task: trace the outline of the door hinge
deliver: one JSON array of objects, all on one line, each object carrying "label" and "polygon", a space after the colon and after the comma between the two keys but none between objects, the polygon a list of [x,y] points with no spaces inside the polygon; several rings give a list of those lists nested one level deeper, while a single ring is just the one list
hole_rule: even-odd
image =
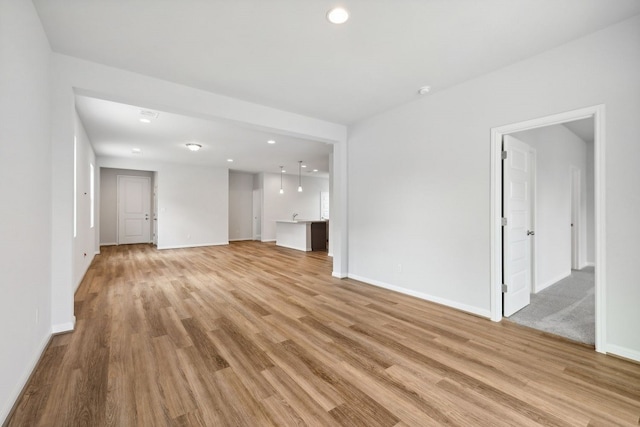
[{"label": "door hinge", "polygon": [[502,291],[503,293],[507,293],[508,291],[508,286],[506,284],[502,284]]},{"label": "door hinge", "polygon": [[507,224],[507,218],[503,217],[502,219],[501,217],[501,224],[502,226],[506,226]]},{"label": "door hinge", "polygon": [[502,150],[501,155],[502,160],[506,160],[507,158],[507,151],[503,151]]}]

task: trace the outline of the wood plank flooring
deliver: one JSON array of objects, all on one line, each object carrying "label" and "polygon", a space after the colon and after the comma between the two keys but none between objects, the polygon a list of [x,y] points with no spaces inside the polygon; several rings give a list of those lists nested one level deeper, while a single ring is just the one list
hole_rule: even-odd
[{"label": "wood plank flooring", "polygon": [[638,425],[640,421],[640,365],[595,353],[593,349],[507,322],[495,323],[441,306],[353,281],[332,279],[330,258],[324,253],[305,253],[254,242],[237,242],[228,246],[158,251],[146,244],[102,248],[75,295],[76,331],[53,338],[7,425],[12,426],[423,426],[439,425],[484,426],[591,426]]}]

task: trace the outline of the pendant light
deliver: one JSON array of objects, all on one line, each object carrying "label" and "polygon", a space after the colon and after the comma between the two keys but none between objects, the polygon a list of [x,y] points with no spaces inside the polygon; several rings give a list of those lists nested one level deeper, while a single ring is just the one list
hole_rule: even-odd
[{"label": "pendant light", "polygon": [[280,166],[281,172],[280,171],[281,184],[279,193],[282,194],[284,193],[283,188],[283,166]]},{"label": "pendant light", "polygon": [[299,161],[299,183],[298,192],[302,192],[303,190],[301,183],[301,175],[302,161]]}]

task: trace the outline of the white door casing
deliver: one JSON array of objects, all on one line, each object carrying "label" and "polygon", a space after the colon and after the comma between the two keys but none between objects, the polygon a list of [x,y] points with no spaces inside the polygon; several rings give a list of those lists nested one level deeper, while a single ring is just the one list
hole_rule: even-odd
[{"label": "white door casing", "polygon": [[503,141],[503,150],[507,153],[507,157],[503,162],[503,216],[507,222],[503,229],[503,281],[505,288],[503,295],[503,306],[504,316],[508,317],[529,304],[531,288],[531,250],[530,239],[532,230],[530,230],[531,218],[531,176],[530,147],[523,142],[509,135],[505,135]]},{"label": "white door casing", "polygon": [[149,177],[143,177],[127,176],[117,175],[118,187],[117,191],[118,207],[118,244],[150,243],[150,181]]}]

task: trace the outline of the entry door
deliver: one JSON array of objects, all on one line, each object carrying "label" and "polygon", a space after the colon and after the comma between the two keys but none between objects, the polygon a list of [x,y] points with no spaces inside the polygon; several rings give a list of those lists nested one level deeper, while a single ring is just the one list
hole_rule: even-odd
[{"label": "entry door", "polygon": [[149,177],[118,176],[118,244],[150,243],[150,181]]},{"label": "entry door", "polygon": [[530,239],[533,234],[530,229],[531,219],[531,183],[532,177],[530,155],[530,147],[525,143],[509,135],[505,135],[503,141],[503,149],[506,153],[506,157],[503,161],[503,218],[506,218],[506,223],[503,227],[503,297],[503,315],[508,317],[521,309],[530,303],[531,281],[531,248]]}]

